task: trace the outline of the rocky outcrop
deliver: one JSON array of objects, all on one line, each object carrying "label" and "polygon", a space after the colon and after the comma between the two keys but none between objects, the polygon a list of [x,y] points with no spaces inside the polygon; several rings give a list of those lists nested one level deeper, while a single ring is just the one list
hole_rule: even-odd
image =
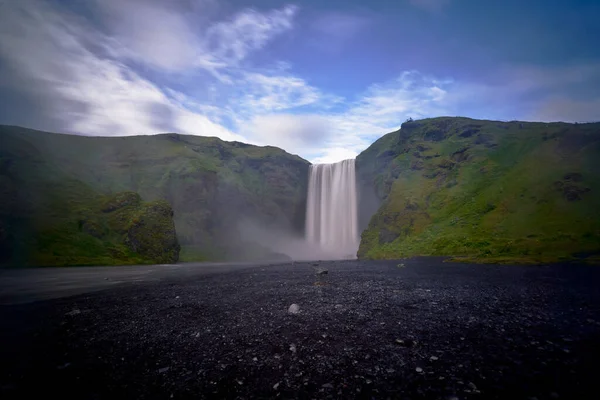
[{"label": "rocky outcrop", "polygon": [[130,220],[125,239],[125,243],[132,252],[136,253],[145,258],[152,260],[157,263],[174,263],[178,261],[179,257],[180,246],[177,239],[173,218],[173,211],[170,205],[164,201],[157,201],[142,205],[132,216]]}]

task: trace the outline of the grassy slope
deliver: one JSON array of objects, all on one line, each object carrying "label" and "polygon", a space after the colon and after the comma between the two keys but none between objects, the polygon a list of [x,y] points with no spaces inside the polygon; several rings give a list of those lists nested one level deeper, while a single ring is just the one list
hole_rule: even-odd
[{"label": "grassy slope", "polygon": [[124,237],[129,220],[151,203],[139,203],[108,213],[102,212],[103,206],[114,198],[107,196],[98,193],[82,182],[68,177],[48,163],[41,159],[34,161],[20,150],[21,159],[15,160],[4,155],[0,156],[0,179],[3,197],[0,201],[0,229],[2,233],[0,243],[2,256],[0,264],[6,263],[15,266],[27,265],[44,266],[141,264],[157,261],[130,250],[124,243]]},{"label": "grassy slope", "polygon": [[[167,200],[174,208],[177,234],[182,247],[181,260],[223,259],[233,250],[231,244],[241,240],[235,236],[235,225],[240,218],[247,216],[281,225],[301,226],[305,196],[308,162],[274,147],[256,147],[234,142],[230,143],[214,138],[168,134],[149,136],[104,138],[63,135],[36,131],[18,127],[0,126],[0,155],[3,163],[21,178],[14,189],[28,205],[27,209],[35,214],[35,222],[56,227],[57,238],[63,230],[48,216],[62,215],[65,204],[81,203],[82,207],[92,203],[97,196],[130,190],[138,193],[146,200]],[[13,223],[11,229],[17,229]],[[7,179],[0,174],[0,179]]]},{"label": "grassy slope", "polygon": [[483,121],[460,118],[435,118],[404,124],[401,130],[385,135],[357,158],[360,179],[369,183],[383,203],[362,235],[359,257],[372,258],[395,258],[419,255],[449,255],[492,262],[505,261],[536,262],[591,256],[600,252],[600,124],[531,123]]}]

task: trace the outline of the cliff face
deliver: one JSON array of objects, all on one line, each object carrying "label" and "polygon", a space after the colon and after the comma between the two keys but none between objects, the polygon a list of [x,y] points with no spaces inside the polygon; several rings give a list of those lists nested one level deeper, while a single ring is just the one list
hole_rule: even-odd
[{"label": "cliff face", "polygon": [[405,122],[400,130],[385,135],[357,157],[357,171],[361,196],[361,218],[364,230],[358,255],[362,258],[396,258],[419,255],[447,255],[487,261],[546,261],[578,258],[597,259],[600,251],[600,124],[535,123],[483,121],[464,118],[436,118]]},{"label": "cliff face", "polygon": [[[169,134],[150,136],[99,138],[64,135],[35,131],[17,127],[0,126],[0,190],[11,194],[0,199],[1,237],[10,237],[15,257],[21,257],[31,245],[24,245],[25,241],[39,242],[39,226],[57,226],[52,218],[70,214],[75,206],[100,209],[101,205],[90,205],[93,200],[123,192],[134,192],[150,204],[139,204],[134,224],[129,231],[119,233],[126,236],[126,249],[139,255],[144,254],[156,262],[169,262],[174,260],[177,246],[171,233],[175,231],[182,250],[181,259],[185,261],[235,259],[251,252],[255,257],[268,256],[263,244],[241,234],[238,226],[240,222],[250,220],[262,227],[275,228],[301,235],[303,230],[308,162],[274,147],[258,147],[235,142],[225,142],[215,138]],[[165,251],[155,255],[150,249],[155,247],[150,231],[167,231],[166,238],[158,239]],[[168,207],[172,207],[175,228],[169,226]],[[93,231],[93,223],[89,222],[85,229]],[[109,234],[117,232],[108,225]],[[112,263],[121,263],[123,258]]]}]

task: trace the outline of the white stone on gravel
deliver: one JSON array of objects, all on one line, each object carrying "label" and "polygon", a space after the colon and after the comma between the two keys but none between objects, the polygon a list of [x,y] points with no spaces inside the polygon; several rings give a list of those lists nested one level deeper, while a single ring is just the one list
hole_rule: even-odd
[{"label": "white stone on gravel", "polygon": [[296,314],[299,313],[300,309],[299,305],[297,304],[293,304],[289,306],[288,312],[292,314]]}]

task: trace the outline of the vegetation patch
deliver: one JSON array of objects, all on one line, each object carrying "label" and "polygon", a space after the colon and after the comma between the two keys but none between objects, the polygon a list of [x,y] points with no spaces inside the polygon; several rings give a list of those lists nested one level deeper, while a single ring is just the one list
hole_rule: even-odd
[{"label": "vegetation patch", "polygon": [[[260,147],[208,137],[180,135],[172,133],[162,135],[106,138],[56,134],[9,126],[0,127],[0,263],[20,265],[74,265],[138,263],[149,257],[156,260],[173,259],[176,248],[171,244],[165,254],[153,254],[142,243],[150,243],[152,238],[142,235],[140,229],[152,225],[147,218],[139,217],[142,210],[158,217],[157,213],[148,211],[142,200],[152,203],[165,200],[173,210],[174,227],[185,261],[229,260],[257,253],[251,243],[239,233],[239,221],[250,218],[264,226],[274,226],[301,232],[304,224],[309,162],[271,146]],[[80,245],[98,250],[98,256],[67,256],[50,254]],[[46,243],[44,259],[34,256],[41,243]],[[139,218],[138,225],[130,226],[132,216]],[[89,242],[74,240],[73,236],[85,237]]]},{"label": "vegetation patch", "polygon": [[[600,124],[531,123],[480,121],[464,118],[434,118],[404,123],[400,130],[382,137],[357,157],[357,173],[361,190],[370,192],[379,200],[379,207],[363,232],[358,254],[360,258],[389,259],[423,255],[453,256],[458,262],[541,263],[578,260],[592,264],[600,250],[600,195],[597,187],[600,177],[597,160],[600,156]],[[377,155],[383,152],[396,154],[394,159],[381,163],[377,162]],[[433,132],[444,140],[430,141]],[[393,166],[402,166],[401,170],[392,172]]]}]

